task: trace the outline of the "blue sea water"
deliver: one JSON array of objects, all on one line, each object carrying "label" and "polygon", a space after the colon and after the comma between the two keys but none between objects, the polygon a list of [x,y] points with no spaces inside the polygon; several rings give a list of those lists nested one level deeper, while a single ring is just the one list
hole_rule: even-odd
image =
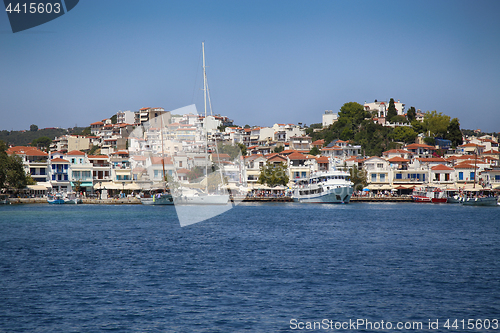
[{"label": "blue sea water", "polygon": [[[93,205],[14,205],[0,207],[0,332],[282,332],[309,331],[306,325],[327,320],[333,323],[361,319],[373,322],[422,322],[424,327],[418,330],[405,330],[350,327],[339,331],[396,332],[406,331],[431,332],[500,331],[491,322],[490,329],[448,329],[444,327],[446,319],[500,320],[500,207],[466,207],[458,205],[352,203],[348,205],[264,204],[247,203],[207,221],[181,228],[177,220],[174,207],[130,205],[103,206]],[[428,328],[428,321],[439,321],[437,330]],[[332,327],[316,327],[318,331],[337,331]]]}]

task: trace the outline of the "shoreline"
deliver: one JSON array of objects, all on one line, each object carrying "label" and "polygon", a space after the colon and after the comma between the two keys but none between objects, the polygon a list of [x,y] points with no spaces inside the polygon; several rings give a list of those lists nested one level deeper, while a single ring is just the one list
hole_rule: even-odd
[{"label": "shoreline", "polygon": [[[129,204],[141,204],[140,200],[136,198],[106,199],[92,199],[86,198],[82,200],[82,204],[116,205]],[[410,197],[352,197],[350,200],[351,203],[366,202],[414,202]],[[242,200],[242,202],[269,202],[282,203],[293,202],[292,197],[266,197],[258,198],[250,197]],[[9,198],[10,204],[48,204],[48,203],[46,198]]]}]

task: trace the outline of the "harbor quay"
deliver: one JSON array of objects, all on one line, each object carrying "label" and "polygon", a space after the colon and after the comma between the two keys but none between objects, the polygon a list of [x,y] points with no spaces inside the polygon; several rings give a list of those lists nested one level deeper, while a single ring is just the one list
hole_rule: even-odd
[{"label": "harbor quay", "polygon": [[[84,198],[82,200],[82,204],[116,205],[142,204],[139,198],[133,197],[128,197],[126,198],[110,198],[106,199]],[[351,203],[368,202],[413,202],[412,197],[359,197],[353,196],[350,200]],[[247,197],[240,200],[243,202],[273,202],[280,203],[293,202],[292,197]],[[45,198],[9,198],[9,202],[12,204],[48,204],[47,199]]]}]

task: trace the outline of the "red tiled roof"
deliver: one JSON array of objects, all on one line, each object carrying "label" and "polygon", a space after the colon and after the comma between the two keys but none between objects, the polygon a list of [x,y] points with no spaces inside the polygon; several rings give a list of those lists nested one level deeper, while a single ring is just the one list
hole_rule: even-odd
[{"label": "red tiled roof", "polygon": [[470,163],[463,162],[461,163],[460,163],[456,165],[455,164],[455,169],[474,169],[474,165],[468,164]]},{"label": "red tiled roof", "polygon": [[[160,157],[151,157],[151,161],[153,165],[162,165],[162,158]],[[173,163],[170,157],[164,157],[164,163],[165,165],[169,164],[172,165]]]},{"label": "red tiled roof", "polygon": [[421,162],[446,162],[446,160],[440,157],[435,157],[431,158],[420,158],[416,159],[419,160]]},{"label": "red tiled roof", "polygon": [[68,155],[74,155],[83,156],[86,154],[82,152],[77,150],[72,150],[74,151],[71,151],[65,154]]},{"label": "red tiled roof", "polygon": [[289,155],[288,156],[289,159],[292,160],[304,160],[308,158],[304,155],[300,153],[295,152]]},{"label": "red tiled roof", "polygon": [[50,161],[53,163],[68,163],[70,162],[64,159],[59,158],[55,158]]},{"label": "red tiled roof", "polygon": [[439,170],[444,170],[449,171],[454,170],[454,169],[444,165],[441,164],[434,166],[430,169],[434,171]]},{"label": "red tiled roof", "polygon": [[402,158],[398,156],[388,159],[388,162],[394,163],[405,162],[409,162],[409,160],[407,159]]}]

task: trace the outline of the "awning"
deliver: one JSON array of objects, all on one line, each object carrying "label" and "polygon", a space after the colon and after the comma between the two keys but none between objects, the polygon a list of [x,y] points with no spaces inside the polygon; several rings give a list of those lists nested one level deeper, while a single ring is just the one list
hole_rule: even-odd
[{"label": "awning", "polygon": [[47,189],[47,187],[42,185],[29,185],[26,187],[30,190],[39,191],[46,191]]},{"label": "awning", "polygon": [[[80,185],[80,187],[93,187],[93,186],[92,182],[81,182]],[[71,182],[71,185],[72,187],[76,186],[77,183],[75,182]]]},{"label": "awning", "polygon": [[141,188],[138,184],[134,183],[128,183],[130,184],[126,184],[125,187],[126,190],[140,190]]},{"label": "awning", "polygon": [[102,183],[98,183],[94,185],[94,189],[104,189],[108,190],[115,189],[122,189],[123,187],[123,185],[122,184],[118,184],[111,182],[104,182]]}]

